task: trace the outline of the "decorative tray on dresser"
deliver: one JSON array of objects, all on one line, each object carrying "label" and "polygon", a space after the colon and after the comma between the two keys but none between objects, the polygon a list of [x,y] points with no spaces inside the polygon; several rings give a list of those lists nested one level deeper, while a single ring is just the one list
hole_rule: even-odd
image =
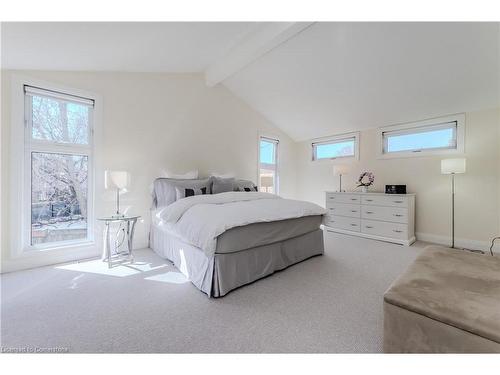
[{"label": "decorative tray on dresser", "polygon": [[328,212],[324,220],[324,225],[331,231],[400,244],[408,246],[415,242],[414,224],[415,220],[415,194],[396,194],[374,193],[344,192],[326,192],[326,208]]}]

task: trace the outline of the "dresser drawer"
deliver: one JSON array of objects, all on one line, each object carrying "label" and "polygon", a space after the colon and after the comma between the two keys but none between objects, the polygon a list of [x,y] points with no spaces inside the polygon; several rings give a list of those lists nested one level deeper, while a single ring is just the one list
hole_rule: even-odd
[{"label": "dresser drawer", "polygon": [[361,222],[361,232],[367,234],[384,237],[399,239],[408,239],[408,229],[406,224],[394,223],[378,221],[362,219]]},{"label": "dresser drawer", "polygon": [[374,206],[363,205],[361,208],[361,217],[364,219],[375,220],[379,220],[391,222],[402,223],[408,223],[408,209],[406,208],[382,206]]},{"label": "dresser drawer", "polygon": [[362,205],[378,205],[382,206],[401,207],[408,207],[408,198],[400,196],[380,195],[382,196],[374,195],[368,195],[366,196],[362,196],[361,201]]},{"label": "dresser drawer", "polygon": [[347,204],[337,203],[333,203],[327,206],[328,215],[334,215],[350,217],[356,218],[360,218],[361,216],[361,206],[359,205]]},{"label": "dresser drawer", "polygon": [[327,220],[326,225],[335,228],[353,231],[357,232],[361,232],[360,231],[361,220],[358,218],[354,218],[338,216],[327,216]]},{"label": "dresser drawer", "polygon": [[358,204],[362,201],[360,196],[355,194],[337,193],[327,193],[326,195],[326,199],[327,205],[330,203]]}]

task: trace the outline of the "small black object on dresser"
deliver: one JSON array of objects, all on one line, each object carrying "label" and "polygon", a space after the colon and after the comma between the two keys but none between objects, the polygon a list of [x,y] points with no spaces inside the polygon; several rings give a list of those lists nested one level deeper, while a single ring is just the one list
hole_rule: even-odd
[{"label": "small black object on dresser", "polygon": [[406,194],[406,185],[385,185],[385,193],[388,194]]}]

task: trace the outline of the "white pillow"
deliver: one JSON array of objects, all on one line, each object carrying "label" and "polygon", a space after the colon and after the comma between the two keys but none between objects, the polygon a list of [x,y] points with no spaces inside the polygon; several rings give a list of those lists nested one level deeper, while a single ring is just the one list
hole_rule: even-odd
[{"label": "white pillow", "polygon": [[214,177],[222,179],[234,178],[235,176],[235,175],[231,173],[227,173],[223,174],[212,172],[214,173],[210,173],[210,177]]},{"label": "white pillow", "polygon": [[191,196],[200,195],[204,195],[208,193],[207,188],[207,187],[200,188],[196,188],[190,187],[192,188],[180,187],[176,186],[175,188],[176,192],[176,200],[177,200]]},{"label": "white pillow", "polygon": [[190,171],[183,174],[175,174],[167,172],[165,175],[166,178],[175,179],[198,179],[198,170],[192,170],[194,171]]}]

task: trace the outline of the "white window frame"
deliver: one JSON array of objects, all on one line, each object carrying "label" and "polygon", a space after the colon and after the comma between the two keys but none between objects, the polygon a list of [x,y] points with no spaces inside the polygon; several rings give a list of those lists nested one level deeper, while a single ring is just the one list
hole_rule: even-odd
[{"label": "white window frame", "polygon": [[[263,135],[259,135],[258,140],[258,160],[257,181],[259,192],[261,189],[260,172],[261,168],[269,169],[273,169],[275,172],[274,190],[275,190],[274,194],[279,194],[279,164],[280,156],[279,158],[280,148],[280,140],[278,137],[272,136]],[[261,163],[260,160],[261,160],[260,147],[261,140],[264,140],[275,143],[276,147],[275,158],[275,164]]]},{"label": "white window frame", "polygon": [[[348,160],[359,160],[359,152],[360,132],[350,132],[352,133],[347,133],[326,137],[315,139],[311,142],[311,162],[318,163],[339,160],[345,161]],[[328,158],[322,158],[318,159],[316,152],[316,145],[328,144],[339,143],[348,140],[354,140],[354,155],[350,156],[343,156]]]},{"label": "white window frame", "polygon": [[[12,159],[10,172],[11,176],[11,204],[10,208],[11,246],[11,259],[37,257],[46,254],[52,254],[50,259],[54,262],[83,258],[90,256],[95,256],[98,251],[95,235],[95,198],[96,172],[99,159],[96,152],[97,145],[100,144],[101,99],[99,95],[82,90],[67,87],[27,77],[13,75],[11,91],[11,149]],[[44,244],[31,245],[31,152],[48,152],[83,155],[88,156],[87,227],[87,238],[81,240],[61,241]],[[42,140],[32,140],[31,135],[30,111],[27,104],[30,100],[25,93],[25,86],[37,87],[45,90],[63,93],[73,96],[87,98],[94,101],[94,108],[89,119],[89,145],[68,145]]]},{"label": "white window frame", "polygon": [[[378,144],[378,158],[385,159],[419,157],[437,155],[459,155],[465,153],[465,114],[458,114],[440,117],[426,120],[383,127],[377,129]],[[455,147],[420,149],[408,151],[390,152],[386,152],[387,144],[387,139],[386,134],[402,135],[403,134],[414,134],[426,131],[448,128],[450,123],[456,123],[456,128],[455,133],[456,139],[456,143]]]}]

